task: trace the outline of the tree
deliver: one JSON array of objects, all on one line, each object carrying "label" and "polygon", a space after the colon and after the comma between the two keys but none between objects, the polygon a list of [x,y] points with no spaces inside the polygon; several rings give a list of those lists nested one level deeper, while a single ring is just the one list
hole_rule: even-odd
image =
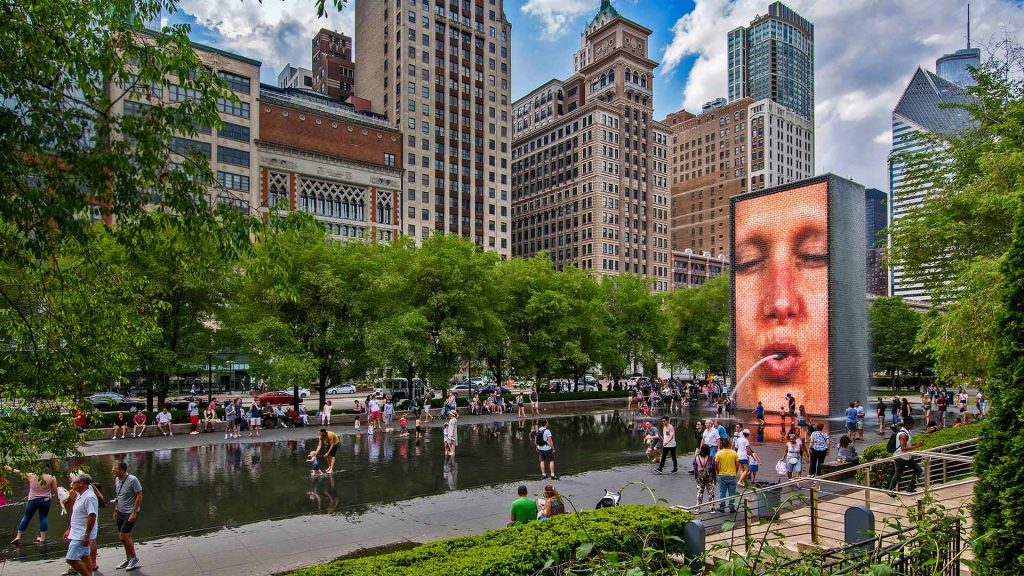
[{"label": "tree", "polygon": [[975,468],[978,475],[973,511],[976,563],[971,570],[983,576],[1024,573],[1024,527],[1020,524],[1024,514],[1024,470],[1017,460],[1024,433],[1024,413],[1020,410],[1024,403],[1024,210],[1017,210],[1014,237],[1001,269],[1004,277],[1002,302],[1003,306],[999,322],[995,377],[989,386],[988,394],[991,405],[985,433],[980,436]]},{"label": "tree", "polygon": [[528,306],[534,294],[548,286],[554,273],[551,260],[547,255],[542,253],[527,259],[515,258],[498,262],[494,273],[496,290],[492,301],[496,313],[502,321],[503,331],[508,341],[508,357],[509,371],[519,376],[538,376],[538,368],[550,364],[549,359],[541,357],[549,351],[537,344],[538,331],[543,327],[537,322],[541,318],[530,313]]},{"label": "tree", "polygon": [[84,243],[68,238],[53,256],[39,260],[16,226],[0,221],[0,285],[4,303],[0,312],[0,399],[0,462],[32,468],[38,466],[40,453],[60,458],[74,455],[79,437],[64,410],[82,403],[85,396],[115,383],[134,368],[134,347],[151,337],[156,330],[147,311],[155,305],[137,291],[138,280],[130,270],[109,259],[90,236],[103,234],[95,229],[84,232],[89,236]]},{"label": "tree", "polygon": [[608,327],[601,356],[601,366],[605,373],[613,377],[615,387],[629,368],[638,362],[649,369],[664,352],[667,332],[667,318],[661,306],[661,301],[650,292],[650,280],[629,273],[618,276],[604,278],[601,283],[603,302],[607,315]]},{"label": "tree", "polygon": [[[75,453],[74,437],[60,411],[95,389],[109,385],[131,370],[131,349],[150,337],[150,313],[157,310],[141,297],[132,272],[106,260],[90,215],[108,216],[118,221],[117,241],[128,247],[154,225],[149,206],[189,223],[214,220],[203,199],[214,181],[208,162],[198,158],[177,159],[179,167],[171,167],[170,138],[194,133],[196,126],[218,125],[217,99],[234,98],[212,71],[204,67],[192,49],[185,26],[170,27],[161,37],[141,33],[141,25],[160,8],[157,0],[86,0],[78,1],[34,0],[6,5],[0,49],[7,57],[0,61],[0,231],[0,336],[5,343],[0,352],[0,396],[29,411],[14,410],[5,415],[0,463],[37,465],[39,453],[62,457]],[[140,95],[161,85],[169,77],[186,78],[196,97],[185,102],[148,108],[137,116],[114,114],[123,94]],[[40,414],[35,420],[23,418],[32,411]]]},{"label": "tree", "polygon": [[373,294],[377,246],[361,242],[341,244],[327,238],[322,226],[309,214],[294,212],[282,217],[272,217],[269,223],[257,233],[251,256],[244,262],[228,316],[230,326],[252,352],[252,371],[275,386],[296,388],[312,383],[318,391],[320,404],[324,403],[331,375],[355,370],[364,349],[364,331],[368,323],[372,301],[365,296]]},{"label": "tree", "polygon": [[154,215],[153,227],[142,229],[129,247],[112,242],[105,243],[111,258],[119,261],[141,280],[136,284],[139,295],[152,305],[147,310],[157,329],[136,346],[138,369],[146,384],[148,409],[153,410],[155,394],[156,408],[160,409],[171,387],[172,378],[193,366],[200,364],[212,349],[213,332],[218,323],[217,312],[223,307],[226,283],[233,263],[216,238],[222,226],[218,223],[198,224],[197,229],[183,228],[174,216]]},{"label": "tree", "polygon": [[730,333],[729,278],[726,274],[711,279],[698,287],[676,290],[668,296],[669,334],[668,354],[670,358],[690,368],[692,372],[709,371],[726,372]]},{"label": "tree", "polygon": [[479,351],[479,342],[493,340],[502,327],[500,320],[490,306],[489,293],[497,257],[494,253],[484,253],[474,244],[458,236],[438,234],[424,241],[420,249],[416,250],[407,270],[408,295],[412,304],[426,319],[431,352],[427,368],[432,384],[446,387],[449,380],[460,368],[462,363],[472,360]]},{"label": "tree", "polygon": [[965,289],[960,297],[942,305],[941,312],[937,309],[924,316],[914,350],[928,355],[930,367],[940,379],[951,381],[971,381],[980,386],[989,378],[993,362],[999,315],[1002,309],[1001,295],[1002,285],[1001,259],[979,258],[969,265],[970,270],[964,273]]},{"label": "tree", "polygon": [[921,135],[923,150],[893,157],[907,166],[904,189],[910,194],[927,189],[919,205],[892,223],[890,265],[901,267],[909,281],[923,283],[936,303],[949,307],[946,314],[928,320],[920,347],[932,352],[940,375],[970,375],[985,379],[991,366],[990,360],[995,334],[986,327],[979,329],[977,320],[995,318],[1000,300],[987,297],[999,283],[992,280],[999,274],[1000,259],[1009,249],[1014,216],[1019,208],[1018,193],[1024,183],[1024,87],[1018,74],[1024,63],[1024,51],[1010,39],[1000,45],[1004,55],[994,55],[974,73],[977,85],[967,89],[974,102],[958,106],[970,118],[970,128],[959,134],[930,133]]},{"label": "tree", "polygon": [[874,367],[890,374],[894,387],[898,373],[917,371],[921,364],[920,353],[915,352],[915,345],[921,325],[921,315],[914,312],[900,297],[878,298],[869,307],[869,325]]}]

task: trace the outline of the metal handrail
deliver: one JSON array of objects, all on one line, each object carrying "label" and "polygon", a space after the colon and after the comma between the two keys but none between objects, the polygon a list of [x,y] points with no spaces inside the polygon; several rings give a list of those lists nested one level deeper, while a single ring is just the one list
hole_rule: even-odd
[{"label": "metal handrail", "polygon": [[[867,470],[870,480],[870,470],[877,466],[897,460],[901,456],[890,456],[822,475],[795,478],[763,488],[746,486],[733,497],[713,499],[700,505],[687,506],[675,505],[670,508],[697,514],[701,508],[723,506],[728,501],[741,502],[744,496],[766,491],[782,491],[788,488],[802,490],[807,482],[839,486],[845,489],[878,493],[889,495],[918,496],[930,490],[934,491],[929,482],[922,482],[922,489],[911,492],[890,490],[883,488],[838,481],[830,479],[839,476],[845,477],[860,470]],[[978,439],[974,438],[926,450],[913,451],[914,456],[925,456],[932,460],[943,460],[958,463],[973,464],[973,457],[957,454],[949,454],[938,451],[977,446]],[[942,483],[944,487],[956,486],[967,482],[959,481],[954,483]]]}]

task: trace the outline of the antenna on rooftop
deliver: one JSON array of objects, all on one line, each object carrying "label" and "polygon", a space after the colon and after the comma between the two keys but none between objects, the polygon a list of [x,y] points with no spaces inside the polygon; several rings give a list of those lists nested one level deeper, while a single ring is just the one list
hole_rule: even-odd
[{"label": "antenna on rooftop", "polygon": [[969,50],[971,46],[970,37],[970,4],[968,1],[967,6],[967,47]]}]

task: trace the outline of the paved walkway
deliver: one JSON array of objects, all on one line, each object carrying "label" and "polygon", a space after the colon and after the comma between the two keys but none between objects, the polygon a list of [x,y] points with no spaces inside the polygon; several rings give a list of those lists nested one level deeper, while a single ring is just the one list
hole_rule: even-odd
[{"label": "paved walkway", "polygon": [[[138,543],[138,552],[143,562],[136,574],[272,574],[335,559],[358,550],[403,542],[422,542],[455,536],[480,533],[506,524],[509,504],[515,497],[516,482],[481,488],[454,491],[409,501],[338,509],[330,513],[287,517],[189,535],[175,534]],[[607,488],[614,490],[641,479],[654,491],[654,497],[641,486],[633,485],[624,492],[622,503],[651,504],[655,497],[667,499],[670,504],[692,505],[696,498],[694,481],[686,472],[691,458],[682,454],[680,474],[653,475],[650,465],[644,464],[564,476],[556,483],[560,491],[581,509],[591,509]],[[81,447],[84,455],[113,454],[130,450],[143,451],[224,443],[222,432],[196,435],[159,436],[136,439],[92,441]],[[35,544],[22,546],[18,557],[0,564],[0,576],[31,574],[60,573],[65,565],[62,559],[63,543],[52,547],[44,556]],[[243,443],[311,438],[318,427],[266,431],[261,438],[242,437]],[[114,573],[113,566],[124,558],[119,547],[109,545],[100,549],[100,573]],[[764,462],[774,462],[783,449],[775,440],[756,447]],[[545,482],[535,475],[522,479],[533,494],[539,494]],[[493,420],[490,416],[460,416],[460,425]],[[351,425],[332,426],[337,433],[355,433]],[[487,465],[464,459],[457,466]],[[878,440],[868,433],[868,443]]]},{"label": "paved walkway", "polygon": [[[508,509],[518,482],[489,487],[451,492],[414,500],[356,509],[338,509],[335,513],[307,515],[264,521],[192,536],[180,535],[146,541],[138,545],[138,554],[142,562],[135,575],[259,575],[272,574],[331,560],[361,549],[403,542],[423,542],[455,536],[479,533],[504,526],[508,519]],[[582,509],[592,509],[606,488],[617,489],[637,479],[644,479],[656,496],[635,484],[624,491],[622,503],[653,504],[655,497],[664,497],[673,503],[691,503],[695,497],[692,478],[685,473],[656,475],[644,464],[562,477],[556,484],[572,504]],[[62,559],[31,559],[29,555],[38,553],[38,546],[25,545],[25,561],[9,561],[0,565],[1,576],[59,574],[65,565]],[[119,547],[107,546],[99,550],[100,573],[115,573],[113,566],[124,559]],[[523,481],[535,495],[542,489],[544,481],[535,476]],[[458,466],[471,466],[474,462],[460,462]]]}]

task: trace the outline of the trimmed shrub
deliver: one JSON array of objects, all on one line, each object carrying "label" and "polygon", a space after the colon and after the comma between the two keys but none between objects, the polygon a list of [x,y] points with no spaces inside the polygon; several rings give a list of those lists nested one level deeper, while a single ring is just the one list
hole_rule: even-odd
[{"label": "trimmed shrub", "polygon": [[369,557],[341,560],[296,571],[293,576],[401,576],[424,575],[467,576],[513,576],[535,573],[549,560],[557,562],[571,558],[582,544],[589,543],[598,551],[612,551],[630,555],[641,553],[645,545],[643,538],[650,537],[647,546],[657,546],[673,552],[682,552],[682,527],[694,517],[684,512],[661,507],[629,505],[557,516],[551,519],[486,532],[480,535],[453,538],[429,543],[407,550]]},{"label": "trimmed shrub", "polygon": [[[911,431],[913,443],[922,440],[924,444],[921,450],[930,449],[979,437],[985,424],[979,423],[956,428],[945,428],[929,434],[915,434]],[[872,467],[871,487],[884,487],[888,485],[894,472],[894,467],[891,462]],[[862,453],[862,464],[891,456],[887,451],[887,437],[885,441],[865,447]],[[863,484],[866,470],[858,470],[857,475],[857,482]]]}]

